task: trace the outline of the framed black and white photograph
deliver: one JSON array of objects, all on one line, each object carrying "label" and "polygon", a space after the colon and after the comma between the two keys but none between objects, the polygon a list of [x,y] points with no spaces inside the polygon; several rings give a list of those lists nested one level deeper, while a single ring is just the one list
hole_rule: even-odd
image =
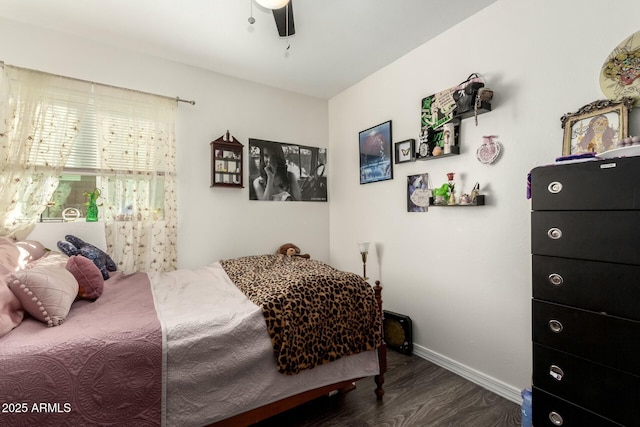
[{"label": "framed black and white photograph", "polygon": [[415,146],[415,139],[410,139],[395,143],[395,162],[396,164],[415,161],[416,157]]},{"label": "framed black and white photograph", "polygon": [[393,169],[392,130],[392,122],[388,121],[359,132],[359,139],[360,169],[360,184],[364,184],[393,179]]},{"label": "framed black and white photograph", "polygon": [[249,139],[249,200],[284,201],[327,201],[327,149],[255,139]]}]

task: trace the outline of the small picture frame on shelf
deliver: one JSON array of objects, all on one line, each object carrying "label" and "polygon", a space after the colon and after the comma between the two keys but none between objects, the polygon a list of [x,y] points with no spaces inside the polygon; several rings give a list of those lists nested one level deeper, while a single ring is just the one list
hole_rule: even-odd
[{"label": "small picture frame on shelf", "polygon": [[415,161],[416,157],[415,144],[415,139],[410,139],[395,143],[395,164],[410,162]]},{"label": "small picture frame on shelf", "polygon": [[625,98],[619,101],[603,100],[595,101],[582,107],[577,112],[564,114],[560,119],[564,132],[562,155],[567,156],[592,152],[601,153],[616,148],[621,140],[628,136],[628,114],[634,102],[631,98]]}]

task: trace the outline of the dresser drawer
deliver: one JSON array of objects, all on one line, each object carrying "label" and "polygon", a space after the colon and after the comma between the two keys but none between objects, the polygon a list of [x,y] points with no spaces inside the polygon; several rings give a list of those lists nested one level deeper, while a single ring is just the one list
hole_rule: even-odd
[{"label": "dresser drawer", "polygon": [[640,376],[640,322],[574,308],[557,304],[534,300],[532,311],[533,316],[532,325],[534,343],[545,345],[595,362],[604,364]]},{"label": "dresser drawer", "polygon": [[537,211],[531,213],[531,237],[532,253],[538,255],[546,255],[580,259],[640,265],[640,211],[579,211],[571,212]]},{"label": "dresser drawer", "polygon": [[[538,388],[585,409],[596,413],[605,418],[629,427],[634,426],[640,426],[640,416],[638,416],[640,381],[639,377],[584,360],[580,358],[536,344],[534,344],[533,365],[533,384]],[[584,426],[595,427],[600,424],[585,424]],[[533,399],[533,409],[538,404]]]},{"label": "dresser drawer", "polygon": [[596,312],[604,312],[610,315],[618,316],[640,321],[640,310],[637,305],[640,300],[640,266],[589,261],[537,255],[532,255],[532,273],[533,295],[535,299],[544,300],[577,307]]},{"label": "dresser drawer", "polygon": [[531,182],[532,210],[613,210],[640,209],[640,157],[631,157],[618,159],[539,167],[531,170]]},{"label": "dresser drawer", "polygon": [[609,427],[625,427],[620,424],[606,419],[590,411],[584,409],[564,400],[549,394],[535,387],[533,389],[533,425],[537,427],[584,427],[588,426]]}]

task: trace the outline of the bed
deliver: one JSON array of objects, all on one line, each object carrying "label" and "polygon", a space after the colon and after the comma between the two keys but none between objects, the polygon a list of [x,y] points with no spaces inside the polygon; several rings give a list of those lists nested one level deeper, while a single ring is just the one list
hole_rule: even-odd
[{"label": "bed", "polygon": [[[380,285],[373,288],[353,273],[341,272],[319,261],[281,255],[263,255],[217,261],[200,268],[161,273],[111,274],[97,299],[75,299],[63,320],[48,318],[57,325],[48,328],[43,320],[27,314],[18,326],[0,338],[0,425],[37,425],[234,426],[249,425],[332,391],[348,391],[359,378],[374,377],[376,398],[382,399],[387,350],[382,339]],[[13,291],[28,281],[25,276],[34,277],[42,263],[41,275],[49,278],[65,257],[45,252],[45,256],[30,255],[24,266],[17,266],[18,273],[10,272],[5,279]],[[0,249],[0,264],[6,262]]]}]

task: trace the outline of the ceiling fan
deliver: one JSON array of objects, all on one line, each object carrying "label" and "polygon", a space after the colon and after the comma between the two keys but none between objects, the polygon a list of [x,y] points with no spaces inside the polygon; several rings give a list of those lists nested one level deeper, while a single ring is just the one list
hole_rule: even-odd
[{"label": "ceiling fan", "polygon": [[278,31],[280,37],[287,37],[295,34],[295,27],[292,4],[292,0],[255,0],[258,4],[266,8],[271,9],[273,14]]}]

